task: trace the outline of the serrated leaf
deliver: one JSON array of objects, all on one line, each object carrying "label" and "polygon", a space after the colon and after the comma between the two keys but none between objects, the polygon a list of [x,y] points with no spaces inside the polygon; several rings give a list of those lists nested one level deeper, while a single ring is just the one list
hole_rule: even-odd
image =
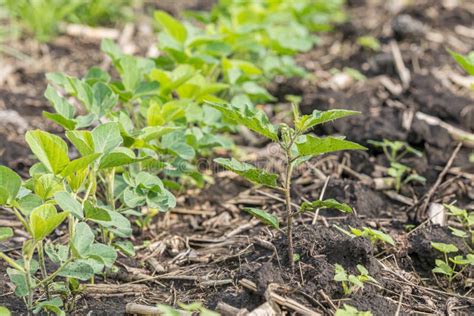
[{"label": "serrated leaf", "polygon": [[269,173],[263,170],[258,169],[252,165],[246,163],[240,162],[234,159],[216,158],[214,161],[230,171],[232,171],[248,180],[254,183],[263,185],[274,188],[279,187],[277,182],[278,178],[278,174]]},{"label": "serrated leaf", "polygon": [[303,211],[307,210],[311,210],[319,208],[326,208],[337,209],[343,212],[347,213],[351,213],[352,209],[349,205],[345,203],[341,203],[333,199],[328,199],[324,200],[318,200],[311,202],[304,202],[301,206],[301,207]]},{"label": "serrated leaf", "polygon": [[55,174],[59,174],[62,169],[69,163],[68,150],[67,144],[58,136],[39,130],[27,131],[25,138],[31,150],[44,166],[50,171]]},{"label": "serrated leaf", "polygon": [[56,192],[54,196],[55,200],[60,207],[65,211],[69,211],[72,215],[79,219],[83,219],[84,217],[82,206],[70,193],[65,191],[60,191],[62,192]]},{"label": "serrated leaf", "polygon": [[207,102],[210,106],[220,111],[224,117],[238,124],[244,125],[251,130],[264,136],[274,141],[278,141],[278,131],[276,127],[271,124],[266,114],[259,110],[253,109],[249,106],[245,107],[244,111],[242,111],[238,108],[228,105],[227,106],[219,104]]},{"label": "serrated leaf", "polygon": [[255,217],[265,224],[272,226],[274,228],[279,229],[279,222],[277,217],[271,214],[270,214],[263,210],[255,208],[244,208],[243,210],[248,213]]},{"label": "serrated leaf", "polygon": [[5,166],[0,166],[0,205],[8,203],[15,199],[20,189],[21,185],[21,179],[19,175],[11,169]]},{"label": "serrated leaf", "polygon": [[295,125],[296,129],[303,132],[317,125],[329,122],[338,119],[349,116],[360,114],[360,112],[347,110],[337,109],[332,109],[334,110],[322,111],[314,110],[311,115],[304,115],[300,117],[297,121]]},{"label": "serrated leaf", "polygon": [[315,156],[320,155],[325,153],[329,153],[344,150],[365,150],[365,147],[353,142],[347,141],[343,139],[334,137],[326,137],[322,138],[316,137],[309,135],[305,135],[305,140],[303,141],[299,140],[296,144],[297,149],[300,156]]}]

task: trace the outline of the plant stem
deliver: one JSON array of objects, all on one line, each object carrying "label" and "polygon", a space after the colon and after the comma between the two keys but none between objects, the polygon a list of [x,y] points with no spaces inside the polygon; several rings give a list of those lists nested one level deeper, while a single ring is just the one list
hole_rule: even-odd
[{"label": "plant stem", "polygon": [[286,177],[284,185],[285,185],[285,198],[287,221],[287,229],[288,251],[288,257],[292,271],[294,271],[294,254],[292,232],[292,228],[293,224],[292,221],[293,213],[292,215],[291,196],[291,178],[293,170],[293,164],[292,162],[290,148],[286,150],[287,161],[286,170]]},{"label": "plant stem", "polygon": [[[41,240],[38,244],[38,258],[39,258],[41,274],[43,279],[45,279],[48,277],[45,263],[44,250],[43,243]],[[45,283],[44,287],[48,300],[50,299],[49,288],[49,284]]]},{"label": "plant stem", "polygon": [[33,297],[33,292],[31,275],[30,268],[31,267],[29,258],[24,258],[24,264],[25,276],[28,294],[27,297],[27,304],[28,310],[32,309]]},{"label": "plant stem", "polygon": [[10,266],[19,271],[25,273],[25,271],[23,267],[19,265],[11,258],[2,252],[0,252],[0,258],[6,261]]},{"label": "plant stem", "polygon": [[58,269],[45,279],[38,283],[38,286],[44,286],[44,285],[49,283],[60,273],[62,269],[74,259],[72,258],[68,258]]}]

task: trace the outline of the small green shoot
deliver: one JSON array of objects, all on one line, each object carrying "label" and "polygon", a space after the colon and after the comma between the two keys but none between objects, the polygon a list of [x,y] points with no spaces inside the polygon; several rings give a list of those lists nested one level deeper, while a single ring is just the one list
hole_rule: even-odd
[{"label": "small green shoot", "polygon": [[344,268],[340,264],[335,264],[335,272],[334,281],[341,282],[344,294],[349,295],[359,290],[364,288],[364,283],[370,282],[374,283],[378,283],[374,278],[370,276],[368,270],[363,266],[359,264],[356,267],[359,273],[359,275],[348,274]]}]

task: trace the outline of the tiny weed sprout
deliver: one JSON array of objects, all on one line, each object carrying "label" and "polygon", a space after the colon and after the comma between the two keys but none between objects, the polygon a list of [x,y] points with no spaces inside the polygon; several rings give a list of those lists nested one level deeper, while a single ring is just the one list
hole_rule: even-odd
[{"label": "tiny weed sprout", "polygon": [[[309,203],[305,202],[299,211],[294,211],[292,206],[291,191],[292,187],[291,182],[294,168],[313,157],[342,150],[363,150],[365,147],[338,137],[326,137],[322,138],[307,134],[314,126],[352,115],[358,114],[358,112],[343,110],[315,111],[310,115],[301,116],[297,107],[293,105],[293,112],[294,128],[283,124],[276,126],[272,124],[266,114],[261,111],[248,106],[241,108],[234,105],[210,103],[212,107],[220,111],[225,119],[246,127],[256,133],[278,144],[284,153],[285,161],[285,169],[284,178],[281,182],[278,175],[258,168],[252,165],[232,159],[217,158],[215,162],[256,184],[265,186],[283,193],[285,197],[288,247],[288,259],[294,268],[294,254],[292,238],[293,219],[298,213],[322,207],[336,208],[344,212],[352,211],[348,205],[340,203],[332,199],[328,200],[320,200]],[[264,223],[279,229],[279,221],[277,217],[262,210],[252,208],[244,209]]]},{"label": "tiny weed sprout", "polygon": [[474,266],[474,254],[468,254],[465,256],[459,255],[452,257],[449,256],[449,254],[457,253],[459,250],[455,245],[442,243],[432,242],[431,244],[433,248],[437,250],[443,254],[445,260],[436,259],[435,262],[436,267],[432,271],[435,273],[444,275],[448,278],[449,286],[456,277],[461,275],[469,266]]},{"label": "tiny weed sprout", "polygon": [[370,141],[368,142],[374,146],[382,149],[386,157],[390,161],[390,166],[387,170],[387,174],[393,179],[393,185],[398,192],[403,186],[411,182],[417,182],[423,184],[427,181],[425,178],[417,174],[415,170],[399,162],[408,154],[412,154],[418,157],[422,157],[423,153],[408,145],[407,143],[399,141],[390,141],[384,139],[382,142],[378,141]]},{"label": "tiny weed sprout", "polygon": [[372,316],[373,314],[369,311],[360,311],[356,308],[347,304],[343,304],[343,307],[336,310],[338,311],[335,312],[335,316]]},{"label": "tiny weed sprout", "polygon": [[359,273],[359,275],[348,274],[344,268],[340,264],[335,264],[335,270],[334,281],[341,282],[344,294],[349,295],[359,290],[364,288],[364,283],[369,282],[378,283],[374,278],[370,276],[367,269],[363,266],[359,264],[356,267]]}]

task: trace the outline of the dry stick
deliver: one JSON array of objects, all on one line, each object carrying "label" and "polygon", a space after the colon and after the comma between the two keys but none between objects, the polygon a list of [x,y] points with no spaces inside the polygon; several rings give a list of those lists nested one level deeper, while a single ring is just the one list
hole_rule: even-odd
[{"label": "dry stick", "polygon": [[395,65],[404,89],[408,89],[411,79],[410,71],[407,69],[403,61],[399,46],[395,40],[391,40],[390,44],[393,56],[395,61]]},{"label": "dry stick", "polygon": [[416,217],[420,221],[425,215],[427,208],[432,197],[441,183],[443,178],[447,173],[454,161],[457,155],[463,144],[460,141],[456,147],[444,168],[440,174],[439,175],[435,183],[430,189],[427,194],[421,207],[417,210]]},{"label": "dry stick", "polygon": [[[150,306],[134,303],[128,303],[126,306],[126,314],[145,315],[160,315],[165,314],[160,312],[159,308],[154,306]],[[177,311],[180,316],[188,316],[193,315],[191,314],[193,313],[185,311],[179,310]]]},{"label": "dry stick", "polygon": [[[328,183],[330,179],[330,176],[327,176],[325,180],[325,182],[319,198],[319,200],[322,200],[324,196]],[[314,214],[314,216],[312,221],[312,225],[315,225],[317,221],[319,214],[320,208],[317,208]]]},{"label": "dry stick", "polygon": [[403,290],[400,295],[400,297],[397,309],[395,315],[395,316],[399,316],[402,304],[403,298],[403,293],[404,295]]}]

